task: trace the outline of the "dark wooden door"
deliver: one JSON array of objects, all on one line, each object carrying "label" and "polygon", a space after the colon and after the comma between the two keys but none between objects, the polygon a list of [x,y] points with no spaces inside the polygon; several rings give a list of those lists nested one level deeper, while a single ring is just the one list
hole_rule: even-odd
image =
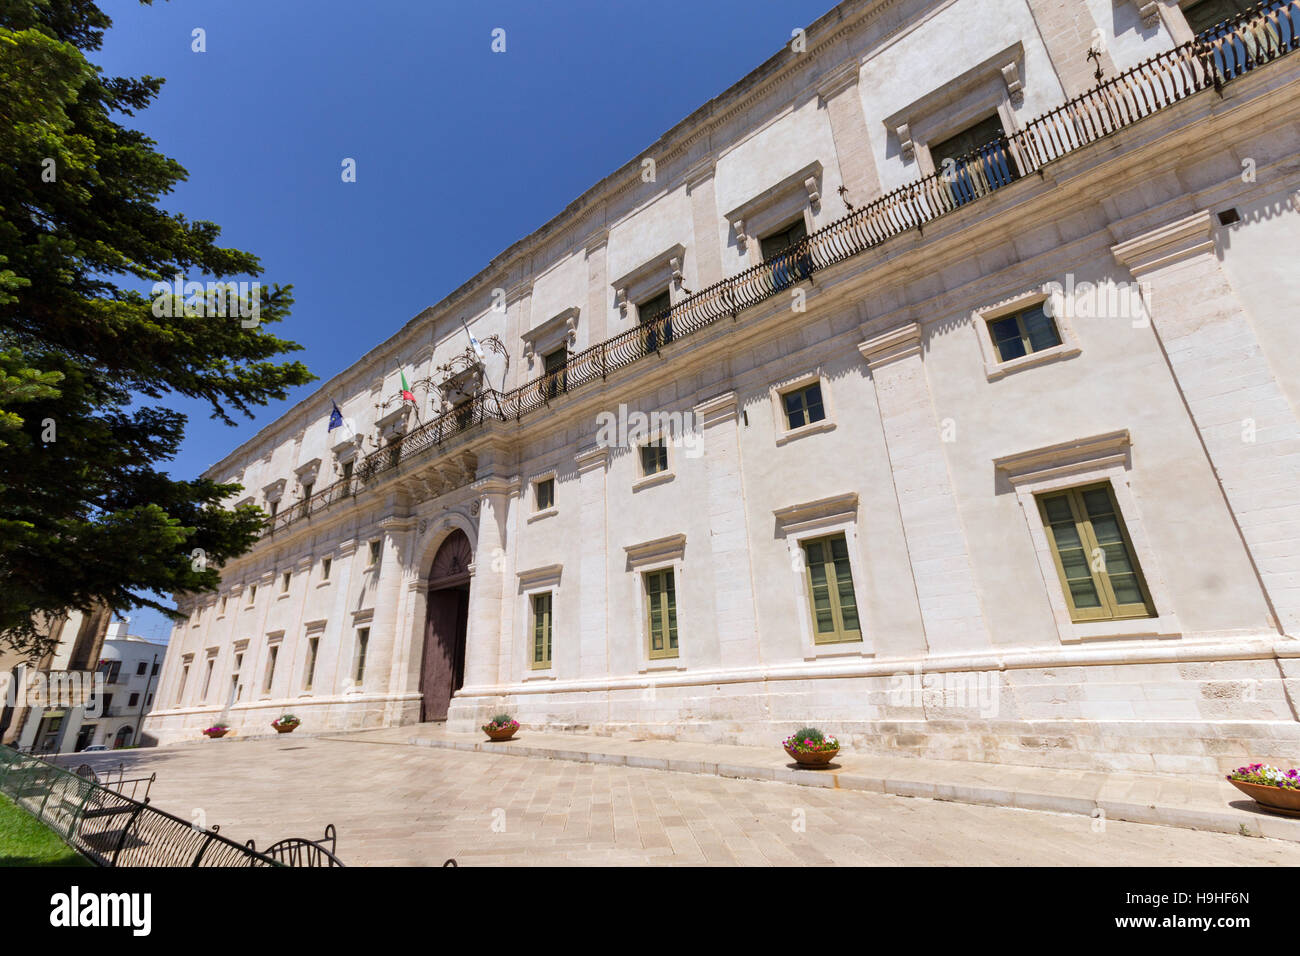
[{"label": "dark wooden door", "polygon": [[469,597],[469,564],[473,556],[467,536],[457,530],[444,542],[435,558],[430,575],[421,677],[422,711],[421,719],[425,721],[446,719],[451,695],[463,685]]}]

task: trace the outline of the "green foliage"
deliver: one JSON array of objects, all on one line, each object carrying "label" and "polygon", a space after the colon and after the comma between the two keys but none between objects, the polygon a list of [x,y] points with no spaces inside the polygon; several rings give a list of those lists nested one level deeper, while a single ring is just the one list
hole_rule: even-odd
[{"label": "green foliage", "polygon": [[117,121],[147,107],[161,90],[162,79],[106,77],[87,60],[111,21],[91,0],[0,0],[0,634],[0,642],[39,654],[44,640],[35,621],[103,601],[117,611],[141,605],[168,610],[140,592],[196,592],[215,588],[220,564],[252,547],[264,516],[253,506],[227,512],[220,505],[242,489],[202,479],[174,480],[156,468],[179,448],[186,419],[166,404],[176,394],[205,401],[213,417],[229,423],[313,378],[303,365],[278,358],[300,347],[268,331],[292,306],[291,287],[257,286],[257,323],[183,310],[156,316],[151,299],[137,289],[182,275],[187,281],[261,275],[260,262],[250,253],[218,246],[219,226],[161,210],[157,204],[187,173],[177,162],[156,152],[152,141]]},{"label": "green foliage", "polygon": [[812,727],[803,727],[798,730],[792,735],[792,739],[800,741],[810,740],[815,744],[821,745],[825,739],[823,734],[818,728]]},{"label": "green foliage", "polygon": [[511,715],[507,713],[501,713],[491,717],[489,723],[494,726],[510,725],[514,720]]}]

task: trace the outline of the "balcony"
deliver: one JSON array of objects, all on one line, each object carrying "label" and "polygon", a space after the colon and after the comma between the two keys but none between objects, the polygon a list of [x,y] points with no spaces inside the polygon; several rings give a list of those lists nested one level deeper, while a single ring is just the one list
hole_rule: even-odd
[{"label": "balcony", "polygon": [[[773,257],[691,295],[634,328],[568,357],[564,365],[508,392],[486,389],[365,458],[353,477],[339,481],[267,523],[264,538],[281,531],[373,486],[405,463],[488,421],[517,421],[569,393],[661,351],[666,345],[739,313],[828,268],[965,207],[1078,150],[1206,90],[1221,91],[1224,85],[1300,47],[1300,0],[1269,0],[1251,13],[1240,15],[1201,33],[1194,40],[1151,58],[1028,123],[1024,128],[967,153],[948,168],[898,188],[798,241]],[[437,477],[435,487],[445,491],[474,479],[464,455],[447,478]]]}]

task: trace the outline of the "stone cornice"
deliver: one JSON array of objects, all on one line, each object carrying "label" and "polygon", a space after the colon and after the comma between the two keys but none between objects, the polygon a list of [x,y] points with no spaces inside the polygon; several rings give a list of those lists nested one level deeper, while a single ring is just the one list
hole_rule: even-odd
[{"label": "stone cornice", "polygon": [[774,510],[773,514],[777,522],[779,534],[786,534],[810,523],[823,523],[838,520],[856,520],[859,499],[857,492],[848,492],[808,502],[801,503]]},{"label": "stone cornice", "polygon": [[563,568],[562,564],[557,563],[517,572],[519,589],[528,589],[547,585],[558,586],[560,582]]},{"label": "stone cornice", "polygon": [[1059,443],[994,459],[994,468],[1013,485],[1046,480],[1073,471],[1093,469],[1127,461],[1131,438],[1127,428]]},{"label": "stone cornice", "polygon": [[679,560],[683,558],[687,535],[679,533],[623,547],[627,557],[628,565],[633,568],[663,561]]},{"label": "stone cornice", "polygon": [[820,76],[816,82],[816,91],[823,101],[828,101],[841,92],[856,84],[859,79],[862,65],[855,57],[832,68]]},{"label": "stone cornice", "polygon": [[738,414],[738,404],[737,395],[734,390],[729,390],[704,400],[695,406],[695,413],[700,419],[702,427],[707,428],[726,421],[734,421]]},{"label": "stone cornice", "polygon": [[906,325],[877,335],[859,344],[858,348],[869,367],[873,369],[909,356],[921,354],[921,330],[918,323],[912,321]]},{"label": "stone cornice", "polygon": [[1203,210],[1188,217],[1175,221],[1113,246],[1112,252],[1117,261],[1126,267],[1135,278],[1147,273],[1213,250],[1215,245],[1212,217],[1208,211]]},{"label": "stone cornice", "polygon": [[604,446],[595,446],[579,451],[575,456],[575,460],[579,473],[583,474],[593,470],[607,468],[609,461],[609,448]]}]

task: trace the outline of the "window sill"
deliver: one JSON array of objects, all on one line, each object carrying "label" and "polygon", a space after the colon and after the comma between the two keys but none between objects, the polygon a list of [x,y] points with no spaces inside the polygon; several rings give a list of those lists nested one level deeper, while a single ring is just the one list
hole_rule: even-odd
[{"label": "window sill", "polygon": [[632,484],[631,491],[636,492],[651,487],[672,481],[675,477],[675,473],[671,471],[666,470],[642,477]]},{"label": "window sill", "polygon": [[775,445],[780,446],[808,435],[817,434],[831,431],[835,429],[836,423],[828,418],[819,421],[786,431],[777,437]]},{"label": "window sill", "polygon": [[683,671],[687,669],[686,664],[679,658],[658,658],[642,662],[638,669],[638,673]]},{"label": "window sill", "polygon": [[1144,639],[1168,639],[1181,637],[1181,628],[1174,614],[1164,614],[1156,617],[1101,621],[1062,622],[1061,643],[1080,643],[1093,640]]},{"label": "window sill", "polygon": [[874,657],[874,647],[862,639],[852,641],[829,642],[805,646],[804,659],[808,661],[829,658],[864,657]]},{"label": "window sill", "polygon": [[555,680],[558,678],[548,666],[547,668],[530,669],[523,677],[523,682],[542,680]]},{"label": "window sill", "polygon": [[1081,353],[1081,349],[1077,346],[1067,343],[1016,358],[1007,362],[1001,362],[989,365],[985,370],[988,381],[994,381],[1025,368],[1036,366],[1073,357]]},{"label": "window sill", "polygon": [[331,584],[331,580],[324,580],[316,584],[316,588],[319,589],[327,587]]},{"label": "window sill", "polygon": [[527,522],[532,523],[558,514],[558,509],[553,507],[528,515]]},{"label": "window sill", "polygon": [[290,598],[291,596],[290,592],[283,592],[277,596],[277,600],[284,600]]}]

